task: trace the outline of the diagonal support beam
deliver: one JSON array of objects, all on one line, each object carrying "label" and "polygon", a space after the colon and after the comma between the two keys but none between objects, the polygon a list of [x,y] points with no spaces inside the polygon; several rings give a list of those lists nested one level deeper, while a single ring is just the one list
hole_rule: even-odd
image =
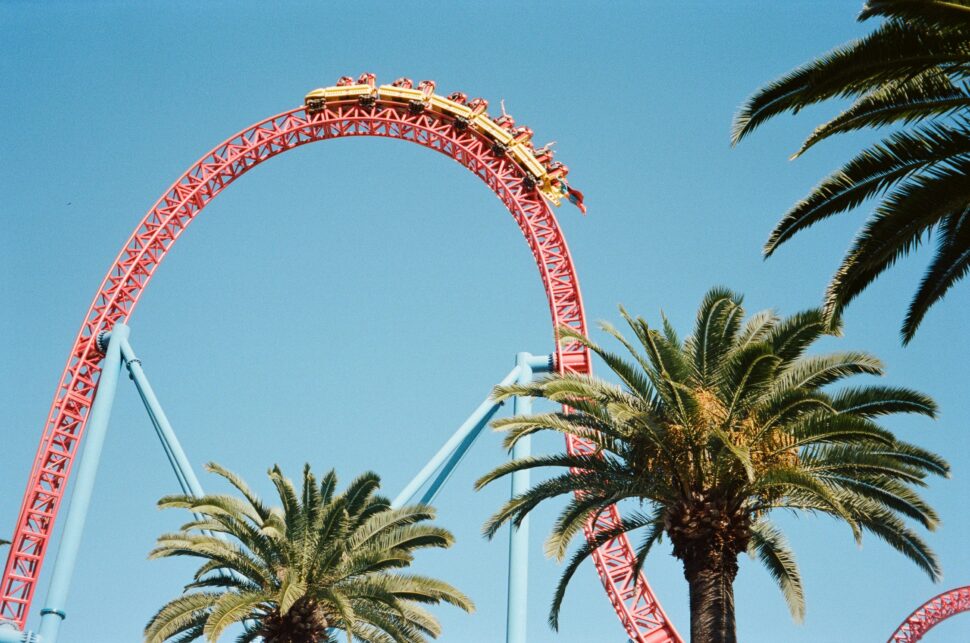
[{"label": "diagonal support beam", "polygon": [[[444,483],[491,418],[503,404],[493,401],[491,395],[482,402],[468,418],[398,495],[392,503],[392,507],[400,507],[410,503],[440,468],[441,472],[437,475],[428,492],[422,498],[422,502],[432,501]],[[522,371],[517,365],[499,384],[508,385],[516,381]]]},{"label": "diagonal support beam", "polygon": [[203,489],[172,427],[145,374],[140,361],[135,354],[126,337],[121,343],[121,354],[138,391],[168,459],[184,494],[199,497],[204,495]]},{"label": "diagonal support beam", "polygon": [[[392,506],[399,507],[414,501],[421,489],[431,480],[429,487],[421,497],[420,502],[429,505],[435,498],[465,455],[498,410],[504,403],[494,402],[489,395],[476,409],[393,501]],[[521,365],[517,360],[515,368],[498,384],[504,386],[519,382],[525,368],[536,373],[550,372],[554,359],[550,356],[535,356],[528,353],[521,353],[524,361]]]}]

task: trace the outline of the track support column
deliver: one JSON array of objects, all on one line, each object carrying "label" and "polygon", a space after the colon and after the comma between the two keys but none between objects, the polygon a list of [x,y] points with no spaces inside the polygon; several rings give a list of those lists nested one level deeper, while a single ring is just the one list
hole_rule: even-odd
[{"label": "track support column", "polygon": [[48,591],[46,605],[41,612],[40,636],[44,643],[56,643],[60,625],[66,617],[64,608],[89,507],[122,364],[120,346],[128,338],[129,328],[123,324],[117,324],[110,333],[106,347],[102,345],[104,335],[98,337],[99,346],[105,353],[96,396],[91,408],[86,438],[75,476],[75,484],[54,566],[52,579]]},{"label": "track support column", "polygon": [[200,498],[205,495],[202,487],[175,433],[142,368],[141,364],[126,337],[120,344],[121,354],[142,400],[147,412],[181,488],[184,494]]},{"label": "track support column", "polygon": [[[529,522],[527,516],[518,528],[510,524],[507,606],[507,643],[527,643],[527,615]],[[516,355],[516,366],[521,369],[516,384],[529,384],[535,372],[549,372],[552,368],[552,358],[548,356],[535,356],[527,352],[521,352]],[[530,471],[515,471],[511,477],[511,498],[527,491],[530,485]],[[511,454],[513,459],[521,459],[531,455],[531,436],[526,436],[516,443]],[[513,401],[513,414],[518,415],[528,415],[532,413],[532,397],[515,397]]]}]

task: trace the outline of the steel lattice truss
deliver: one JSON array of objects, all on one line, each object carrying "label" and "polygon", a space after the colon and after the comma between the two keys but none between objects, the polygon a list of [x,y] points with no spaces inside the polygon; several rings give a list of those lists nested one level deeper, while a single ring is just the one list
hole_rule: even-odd
[{"label": "steel lattice truss", "polygon": [[926,632],[945,619],[962,612],[970,611],[970,586],[965,586],[941,594],[928,601],[911,614],[899,627],[890,638],[888,643],[914,643],[920,640]]},{"label": "steel lattice truss", "polygon": [[[95,347],[97,334],[129,319],[141,295],[161,261],[187,226],[220,191],[258,164],[287,150],[316,141],[352,136],[375,136],[411,141],[451,157],[481,178],[504,203],[521,229],[535,257],[548,299],[554,329],[563,324],[584,333],[587,328],[575,268],[557,221],[546,201],[527,180],[521,168],[472,128],[456,128],[454,120],[430,111],[415,113],[402,104],[381,100],[368,107],[355,102],[336,102],[310,114],[303,107],[277,115],[244,130],[215,148],[182,175],[150,210],[120,252],[96,294],[75,341],[54,398],[26,490],[0,588],[0,620],[9,619],[24,627],[56,518],[97,387],[102,356]],[[631,640],[641,643],[680,643],[681,639],[663,611],[642,574],[634,574],[635,554],[627,537],[619,537],[596,551],[594,561],[610,600]],[[564,372],[590,373],[590,355],[582,346],[556,340],[557,367]],[[587,538],[619,524],[620,514],[614,506],[586,528]],[[571,453],[589,453],[592,445],[569,439],[568,448]]]}]

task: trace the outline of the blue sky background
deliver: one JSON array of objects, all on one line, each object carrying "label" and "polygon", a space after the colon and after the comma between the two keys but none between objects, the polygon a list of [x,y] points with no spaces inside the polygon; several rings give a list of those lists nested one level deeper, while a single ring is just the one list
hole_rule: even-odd
[{"label": "blue sky background", "polygon": [[[300,103],[306,91],[369,70],[383,83],[402,75],[437,80],[439,89],[484,96],[535,129],[537,141],[554,140],[575,186],[587,194],[589,217],[566,205],[558,213],[579,271],[589,319],[616,320],[618,302],[656,322],[661,307],[685,335],[704,291],[718,283],[743,291],[750,312],[773,306],[784,314],[815,305],[867,208],[804,233],[765,263],[759,249],[780,214],[871,136],[859,135],[828,142],[795,163],[786,158],[834,105],[772,122],[735,150],[729,147],[729,124],[736,107],[760,84],[869,29],[854,22],[861,2],[480,3],[85,3],[0,3],[0,116],[7,127],[0,155],[0,332],[5,348],[0,363],[0,536],[12,528],[50,398],[83,314],[113,257],[143,214],[176,177],[207,150],[251,123]],[[515,352],[550,350],[548,311],[532,259],[512,219],[489,191],[459,165],[412,145],[383,140],[340,140],[301,148],[263,165],[222,194],[189,229],[156,276],[132,321],[132,342],[194,463],[218,460],[270,495],[265,469],[277,462],[295,477],[306,460],[320,472],[335,466],[345,481],[366,468],[380,472],[394,495],[511,367]],[[781,518],[803,569],[808,605],[805,624],[792,624],[780,594],[762,568],[744,558],[736,588],[741,641],[882,641],[913,608],[939,591],[970,582],[967,426],[966,369],[970,290],[961,286],[931,313],[911,347],[900,348],[897,328],[929,253],[924,250],[880,280],[847,311],[845,336],[820,348],[869,350],[886,361],[886,381],[933,394],[943,409],[939,421],[894,417],[888,424],[902,436],[945,454],[955,467],[952,480],[934,480],[926,494],[942,514],[943,527],[927,537],[942,559],[946,579],[939,586],[874,537],[857,548],[848,529],[818,518]],[[194,566],[178,561],[146,561],[155,536],[178,525],[184,516],[154,510],[154,501],[177,488],[133,388],[122,380],[62,637],[80,643],[135,641],[153,610],[178,593]],[[503,459],[497,435],[486,434],[440,497],[440,521],[459,537],[454,549],[420,557],[419,569],[454,581],[479,604],[473,617],[441,608],[445,641],[485,643],[504,639],[506,534],[489,544],[479,536],[480,525],[508,493],[505,484],[474,494],[472,480]],[[625,641],[592,567],[582,570],[567,597],[561,632],[550,632],[544,618],[559,569],[540,552],[555,506],[533,517],[529,641]],[[681,633],[688,631],[687,590],[679,566],[664,546],[646,563],[649,580]],[[931,642],[966,640],[970,618],[948,620],[924,639]],[[538,451],[561,449],[559,440],[540,439]],[[35,624],[47,587],[42,581],[33,610]]]}]

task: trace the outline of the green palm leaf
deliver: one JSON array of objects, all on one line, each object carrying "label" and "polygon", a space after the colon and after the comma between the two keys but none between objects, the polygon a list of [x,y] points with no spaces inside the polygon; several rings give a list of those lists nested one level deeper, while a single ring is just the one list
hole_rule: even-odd
[{"label": "green palm leaf", "polygon": [[794,620],[799,623],[804,619],[805,609],[805,600],[801,578],[793,553],[780,530],[767,520],[760,520],[752,525],[751,530],[752,535],[749,545],[749,553],[754,559],[755,555],[766,568],[781,590]]},{"label": "green palm leaf", "polygon": [[965,85],[957,87],[945,74],[934,68],[914,77],[893,81],[859,98],[853,105],[831,120],[816,129],[792,157],[796,159],[817,143],[834,135],[871,127],[879,127],[898,123],[908,124],[929,118],[952,114],[970,104],[970,96]]},{"label": "green palm leaf", "polygon": [[932,305],[941,300],[953,285],[964,277],[970,267],[970,219],[968,215],[969,207],[961,210],[951,212],[942,217],[937,238],[937,251],[922,279],[919,287],[908,309],[903,325],[904,341],[909,342]]},{"label": "green palm leaf", "polygon": [[862,39],[836,49],[765,86],[748,99],[735,118],[732,131],[732,141],[736,144],[770,118],[785,112],[797,113],[803,108],[829,99],[859,96],[893,82],[913,77],[939,66],[970,62],[969,48],[949,31],[931,30],[899,20],[890,20]]},{"label": "green palm leaf", "polygon": [[877,16],[889,18],[900,18],[918,22],[923,25],[944,28],[949,28],[970,22],[970,4],[965,0],[868,0],[860,15],[860,19],[866,19]]}]

